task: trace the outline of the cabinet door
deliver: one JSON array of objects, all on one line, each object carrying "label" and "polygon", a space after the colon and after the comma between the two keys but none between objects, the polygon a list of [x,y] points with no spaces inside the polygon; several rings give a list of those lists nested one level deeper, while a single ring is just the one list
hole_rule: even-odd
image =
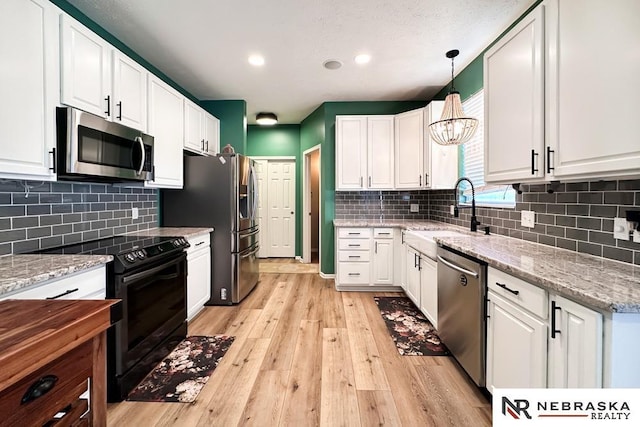
[{"label": "cabinet door", "polygon": [[149,73],[140,65],[120,52],[113,50],[113,115],[112,120],[132,128],[147,132],[147,77]]},{"label": "cabinet door", "polygon": [[602,315],[579,304],[555,295],[551,300],[550,314],[551,312],[549,348],[549,387],[568,388],[602,388],[603,319]]},{"label": "cabinet door", "polygon": [[406,295],[413,301],[416,306],[420,307],[420,272],[418,268],[418,259],[419,254],[411,247],[407,246],[406,259],[407,281],[405,291]]},{"label": "cabinet door", "polygon": [[336,116],[336,190],[344,190],[361,189],[365,188],[365,177],[367,174],[367,116]]},{"label": "cabinet door", "polygon": [[111,97],[111,80],[110,75],[112,46],[97,35],[67,15],[62,13],[61,18],[61,102],[99,116],[111,119],[114,115],[114,109],[115,103]]},{"label": "cabinet door", "polygon": [[368,116],[367,121],[367,172],[367,187],[370,189],[394,189],[394,116],[382,116]]},{"label": "cabinet door", "polygon": [[395,187],[399,189],[406,188],[419,188],[423,187],[426,180],[424,173],[424,116],[423,109],[419,109],[395,115]]},{"label": "cabinet door", "polygon": [[374,246],[373,261],[371,266],[373,270],[373,283],[377,285],[393,285],[394,271],[394,239],[374,239]]},{"label": "cabinet door", "polygon": [[546,20],[548,50],[546,83],[547,141],[551,153],[550,170],[551,179],[563,178],[620,176],[640,173],[640,146],[634,126],[640,115],[640,104],[637,99],[640,89],[640,57],[637,53],[640,23],[640,2],[633,0],[620,0],[612,2],[604,2],[596,0],[553,0],[548,2]]},{"label": "cabinet door", "polygon": [[437,296],[437,262],[423,255],[422,254],[419,261],[420,279],[420,309],[424,315],[425,315],[435,328],[437,328],[437,315],[438,311]]},{"label": "cabinet door", "polygon": [[151,187],[166,188],[183,188],[183,161],[182,156],[183,144],[182,140],[184,124],[183,113],[183,97],[176,91],[154,76],[150,76],[148,88],[149,107],[148,122],[149,133],[154,137],[154,180],[144,184]]},{"label": "cabinet door", "polygon": [[210,286],[211,272],[210,267],[211,263],[210,248],[201,249],[189,255],[188,260],[187,293],[187,320],[190,320],[199,312],[210,297]]},{"label": "cabinet door", "polygon": [[204,150],[204,140],[203,131],[204,111],[194,103],[184,98],[184,148],[188,150],[200,153]]},{"label": "cabinet door", "polygon": [[485,122],[484,126],[485,156],[485,181],[510,183],[531,180],[544,177],[544,57],[543,53],[544,43],[544,5],[540,5],[504,36],[490,49],[484,55],[484,90]]},{"label": "cabinet door", "polygon": [[211,115],[207,113],[204,113],[204,138],[205,150],[207,154],[212,155],[216,155],[219,151],[219,121],[216,117]]},{"label": "cabinet door", "polygon": [[0,52],[4,81],[0,86],[0,95],[3,101],[0,113],[0,176],[7,178],[47,180],[55,180],[55,174],[50,169],[53,165],[53,149],[55,145],[55,107],[58,102],[58,60],[57,51],[58,29],[56,8],[47,0],[8,0],[0,3],[0,32],[3,41],[0,45]]},{"label": "cabinet door", "polygon": [[490,291],[487,298],[488,302],[487,313],[487,332],[486,385],[488,390],[493,393],[494,388],[545,388],[547,383],[547,327],[545,323]]},{"label": "cabinet door", "polygon": [[[424,130],[424,170],[425,176],[424,187],[432,189],[453,189],[455,183],[458,178],[458,146],[444,146],[436,143],[431,137],[430,132]],[[443,101],[433,101],[424,108],[424,122],[425,126],[440,119],[444,103]]]}]

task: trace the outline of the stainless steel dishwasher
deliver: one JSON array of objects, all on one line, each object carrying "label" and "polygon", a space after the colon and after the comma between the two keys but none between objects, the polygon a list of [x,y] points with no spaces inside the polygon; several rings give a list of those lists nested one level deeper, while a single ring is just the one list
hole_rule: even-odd
[{"label": "stainless steel dishwasher", "polygon": [[438,292],[438,333],[442,341],[463,368],[478,386],[485,387],[486,327],[485,319],[486,277],[486,264],[478,260],[471,258],[447,248],[439,246],[437,250]]}]

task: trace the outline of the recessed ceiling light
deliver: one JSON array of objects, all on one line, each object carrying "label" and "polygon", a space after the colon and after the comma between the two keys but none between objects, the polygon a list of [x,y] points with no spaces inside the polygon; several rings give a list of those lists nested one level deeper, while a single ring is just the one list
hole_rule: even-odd
[{"label": "recessed ceiling light", "polygon": [[371,56],[367,54],[359,54],[354,58],[356,63],[359,64],[365,64],[371,61]]},{"label": "recessed ceiling light", "polygon": [[342,65],[342,64],[340,61],[336,60],[328,60],[324,62],[323,65],[326,69],[333,70],[339,69]]},{"label": "recessed ceiling light", "polygon": [[249,56],[248,61],[251,65],[256,66],[260,66],[264,65],[265,61],[264,57],[256,54],[257,55],[253,55]]}]

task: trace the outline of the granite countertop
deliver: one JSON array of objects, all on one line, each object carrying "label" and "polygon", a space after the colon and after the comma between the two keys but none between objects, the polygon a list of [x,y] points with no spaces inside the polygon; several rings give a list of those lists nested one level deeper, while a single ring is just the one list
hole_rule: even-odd
[{"label": "granite countertop", "polygon": [[9,255],[0,257],[0,295],[28,287],[51,279],[60,278],[67,275],[111,262],[114,258],[110,255],[56,255],[34,254],[26,254],[24,255]]},{"label": "granite countertop", "polygon": [[215,229],[211,228],[201,227],[158,227],[145,230],[142,230],[129,233],[130,235],[145,236],[174,237],[183,237],[187,238],[198,235],[211,232]]},{"label": "granite countertop", "polygon": [[467,229],[450,224],[431,221],[402,220],[380,221],[373,220],[369,221],[334,220],[335,227],[400,227],[408,230],[415,229],[450,229],[463,232],[466,236],[451,236],[435,237],[436,242],[486,262],[490,266],[511,274],[529,282],[596,309],[603,311],[621,313],[640,313],[640,266],[607,259],[554,247],[499,235],[485,235],[479,232],[471,233]]}]

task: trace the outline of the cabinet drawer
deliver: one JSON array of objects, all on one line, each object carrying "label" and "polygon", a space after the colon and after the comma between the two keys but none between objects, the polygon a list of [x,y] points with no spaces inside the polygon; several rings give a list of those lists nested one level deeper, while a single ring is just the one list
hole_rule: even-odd
[{"label": "cabinet drawer", "polygon": [[339,250],[370,250],[370,241],[367,239],[339,239],[338,244]]},{"label": "cabinet drawer", "polygon": [[[2,398],[0,402],[0,413],[3,414],[2,425],[42,425],[53,417],[59,411],[76,401],[81,394],[87,389],[87,380],[92,374],[92,359],[93,341],[89,340],[35,372],[29,375],[2,392]],[[22,404],[23,397],[29,388],[39,380],[48,376],[53,376],[57,378],[52,388],[44,395]]]},{"label": "cabinet drawer", "polygon": [[367,228],[338,228],[338,238],[366,239],[370,238],[372,234],[371,229]]},{"label": "cabinet drawer", "polygon": [[373,232],[374,237],[379,239],[384,238],[393,239],[394,235],[394,232],[393,228],[375,228]]},{"label": "cabinet drawer", "polygon": [[370,251],[346,250],[341,250],[338,254],[338,262],[368,262],[370,259]]},{"label": "cabinet drawer", "polygon": [[496,293],[506,299],[516,303],[530,312],[539,316],[543,319],[547,318],[548,295],[545,290],[501,271],[490,267],[488,270],[488,289]]},{"label": "cabinet drawer", "polygon": [[3,294],[1,299],[46,299],[50,298],[63,299],[94,299],[96,295],[104,295],[106,290],[106,274],[105,267],[101,266],[92,270],[84,271],[58,279],[50,281],[9,294]]},{"label": "cabinet drawer", "polygon": [[339,269],[338,280],[340,284],[369,284],[370,282],[369,275],[370,277],[370,267],[369,263],[345,262],[339,264]]},{"label": "cabinet drawer", "polygon": [[196,236],[192,236],[187,239],[190,245],[190,246],[187,250],[187,254],[210,246],[210,233],[198,235]]}]

